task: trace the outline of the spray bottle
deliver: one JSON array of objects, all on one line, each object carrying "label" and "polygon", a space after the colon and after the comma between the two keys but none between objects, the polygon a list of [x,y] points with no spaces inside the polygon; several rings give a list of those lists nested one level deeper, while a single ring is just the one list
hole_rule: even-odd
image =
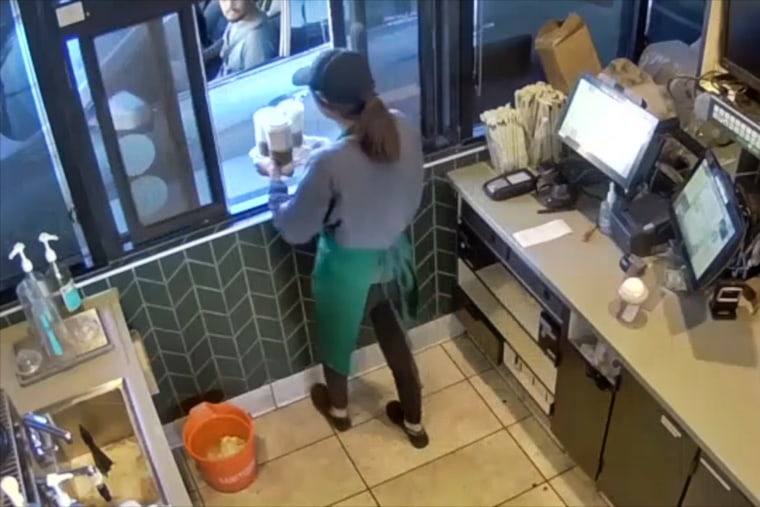
[{"label": "spray bottle", "polygon": [[21,283],[17,286],[16,293],[22,307],[31,330],[40,338],[47,353],[51,356],[62,356],[64,353],[59,334],[65,332],[66,329],[54,302],[50,296],[44,278],[38,273],[34,271],[33,264],[25,255],[25,244],[16,242],[9,256],[11,260],[18,256],[21,260],[21,266],[25,275]]},{"label": "spray bottle", "polygon": [[80,292],[76,286],[72,275],[69,269],[65,265],[57,264],[57,253],[50,247],[50,242],[59,240],[58,236],[43,232],[39,235],[38,239],[45,247],[45,258],[49,265],[46,275],[49,285],[54,292],[59,292],[65,307],[71,313],[75,312],[81,308],[82,304],[82,298]]},{"label": "spray bottle", "polygon": [[598,220],[598,227],[601,232],[606,235],[611,235],[612,231],[612,209],[614,205],[616,197],[615,188],[615,184],[610,181],[609,190],[606,199],[601,202]]}]

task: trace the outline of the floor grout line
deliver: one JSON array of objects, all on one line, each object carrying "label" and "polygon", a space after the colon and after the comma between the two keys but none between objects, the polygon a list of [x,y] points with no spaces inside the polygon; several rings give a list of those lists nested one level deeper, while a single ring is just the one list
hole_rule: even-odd
[{"label": "floor grout line", "polygon": [[465,448],[475,444],[504,430],[503,427],[491,432],[490,432],[475,439],[426,462],[413,467],[401,473],[395,475],[378,483],[370,488],[370,490],[380,487],[394,480],[404,476],[451,455]]},{"label": "floor grout line", "polygon": [[[507,433],[530,463],[539,473],[546,482],[566,472],[568,470],[565,470],[555,475],[550,478],[546,478],[544,474],[520,443],[509,430],[509,428],[529,419],[533,416],[528,409],[529,415],[513,422],[511,425],[505,425],[497,415],[490,405],[486,401],[470,380],[472,377],[466,379],[472,388],[493,415],[506,431]],[[507,386],[507,388],[511,390],[509,384],[504,381]],[[498,369],[494,366],[492,369],[497,371],[498,375]],[[523,404],[522,400],[519,401]],[[474,376],[479,376],[479,374]]]},{"label": "floor grout line", "polygon": [[[507,434],[526,458],[530,464],[547,483],[549,479],[546,479],[540,469],[537,465],[520,444],[508,428],[528,419],[530,415],[509,425],[505,425],[486,401],[477,389],[472,384],[468,378],[467,380],[472,388],[499,423]],[[508,498],[499,504],[499,505],[509,500]]]},{"label": "floor grout line", "polygon": [[554,494],[559,498],[563,505],[567,506],[568,505],[565,499],[559,493],[550,482],[547,479],[546,483],[547,485]]},{"label": "floor grout line", "polygon": [[376,503],[376,500],[372,494],[369,488],[367,488],[367,489],[350,495],[342,498],[328,505],[331,507],[341,503],[364,493],[369,493],[375,501]]},{"label": "floor grout line", "polygon": [[[435,390],[422,393],[422,400],[439,393],[449,388],[457,385],[468,380],[465,376],[463,379],[458,380],[455,382],[439,388]],[[352,424],[352,429],[366,424],[376,419],[380,418],[383,414],[383,410],[379,410],[377,413],[370,418],[357,424]],[[424,350],[428,351],[432,349],[441,345],[435,345]],[[361,378],[365,374],[353,378],[356,379]],[[387,365],[382,366],[387,368]],[[350,407],[350,400],[349,405]]]},{"label": "floor grout line", "polygon": [[[328,423],[331,431],[330,435],[320,438],[309,443],[287,452],[274,458],[269,459],[264,462],[258,463],[258,465],[262,465],[299,451],[330,438],[332,436],[339,437],[340,433],[336,431],[332,425]],[[455,386],[467,380],[466,378],[443,387],[427,394],[423,395],[423,399]],[[381,417],[383,413],[380,412],[369,419],[356,425],[352,425],[351,429],[361,426]],[[261,415],[259,418],[272,414],[274,414],[278,411],[287,407],[280,407]],[[307,397],[294,403],[304,402],[309,399]],[[360,378],[360,376],[354,378]]]},{"label": "floor grout line", "polygon": [[[465,371],[463,369],[457,362],[444,346],[441,344],[440,346],[443,350],[444,353],[451,361],[464,377],[465,379],[469,380],[469,378]],[[452,338],[452,342],[454,341]]]},{"label": "floor grout line", "polygon": [[494,507],[500,506],[505,503],[515,499],[524,494],[536,488],[544,485],[548,485],[548,481],[545,481],[538,484],[535,484],[528,488],[523,490],[516,494],[496,503]]},{"label": "floor grout line", "polygon": [[[337,439],[344,453],[362,482],[365,485],[366,489],[370,494],[375,502],[379,505],[366,480],[363,476],[352,456],[351,456],[342,439],[338,435]],[[361,493],[359,492],[346,498],[350,498]],[[338,500],[335,504],[343,500]]]},{"label": "floor grout line", "polygon": [[[368,492],[377,505],[381,505],[373,490],[392,481],[451,455],[461,450],[477,443],[502,431],[506,432],[525,456],[530,464],[537,470],[544,481],[501,502],[498,505],[513,499],[536,487],[546,484],[564,504],[564,500],[548,482],[574,467],[564,470],[549,478],[545,478],[543,474],[509,430],[513,426],[530,418],[531,414],[508,425],[504,424],[481,394],[472,383],[471,379],[493,369],[498,370],[492,362],[488,360],[492,367],[482,372],[478,372],[469,378],[441,343],[437,343],[417,352],[414,355],[431,349],[435,347],[441,347],[445,355],[454,365],[464,378],[455,382],[423,395],[424,399],[466,382],[484,404],[499,423],[500,428],[457,447],[431,460],[388,478],[370,487],[341,438],[341,433],[336,431],[330,424],[331,434],[318,439],[259,464],[261,467],[334,437],[338,440],[340,446],[367,490],[357,492],[345,498],[337,500],[332,504],[338,503],[363,493]],[[352,427],[352,429],[363,425],[382,417],[382,411],[378,413],[369,419]],[[200,483],[197,491],[202,500]],[[367,372],[353,378],[359,378],[371,372]],[[281,409],[277,408],[267,414],[274,413]],[[508,389],[513,390],[505,380]]]},{"label": "floor grout line", "polygon": [[[274,458],[271,458],[266,461],[256,464],[260,467],[305,449],[311,446],[322,442],[332,437],[336,438],[362,481],[365,485],[370,494],[378,505],[380,505],[371,488],[362,475],[357,466],[340,437],[340,433],[336,431],[334,427],[328,423],[331,430],[331,434],[289,451]],[[465,382],[467,377],[454,383],[423,395],[423,399]],[[354,426],[351,429],[361,426],[382,417],[382,412],[365,421]],[[280,407],[266,413],[265,415],[273,414],[285,407]],[[343,499],[335,501],[336,503],[361,493],[361,491]],[[423,350],[429,350],[435,347],[441,346],[443,348],[440,344],[436,344]],[[362,378],[366,373],[359,376],[353,378]],[[298,402],[303,402],[309,398],[304,398]],[[464,447],[471,444],[466,444]]]}]

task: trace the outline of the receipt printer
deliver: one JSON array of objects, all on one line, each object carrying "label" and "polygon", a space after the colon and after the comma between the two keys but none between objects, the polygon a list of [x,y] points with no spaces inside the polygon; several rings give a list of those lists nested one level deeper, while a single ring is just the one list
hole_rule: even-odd
[{"label": "receipt printer", "polygon": [[669,209],[669,200],[653,194],[644,194],[630,201],[619,198],[613,206],[611,225],[611,236],[616,245],[626,254],[631,254],[641,257],[647,257],[654,254],[668,242],[674,235]]}]

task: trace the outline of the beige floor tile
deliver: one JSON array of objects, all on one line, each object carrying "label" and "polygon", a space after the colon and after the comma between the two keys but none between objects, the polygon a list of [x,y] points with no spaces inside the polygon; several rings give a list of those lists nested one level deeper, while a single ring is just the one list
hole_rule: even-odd
[{"label": "beige floor tile", "polygon": [[517,395],[508,385],[498,372],[494,370],[489,370],[469,379],[476,391],[480,394],[502,423],[507,426],[526,418],[530,415],[529,411],[519,399]]},{"label": "beige floor tile", "polygon": [[[384,413],[384,409],[387,402],[397,398],[396,390],[392,375],[388,367],[383,367],[360,377],[351,380],[349,385],[350,395],[349,408],[353,424],[357,425],[367,421],[380,414]],[[423,396],[433,393],[462,380],[464,377],[455,364],[439,345],[425,350],[415,355],[423,388]]]},{"label": "beige floor tile", "polygon": [[412,447],[401,430],[388,421],[386,417],[381,417],[359,426],[339,435],[352,459],[369,485],[373,486],[466,445],[499,429],[501,425],[468,382],[461,382],[428,397],[423,401],[423,418],[431,442],[425,449],[416,449]]},{"label": "beige floor tile", "polygon": [[311,444],[332,434],[332,429],[324,418],[316,410],[308,398],[276,410],[254,420],[257,442],[257,459],[260,464]]},{"label": "beige floor tile", "polygon": [[366,488],[342,448],[337,438],[332,437],[293,453],[271,461],[261,466],[256,481],[246,490],[233,494],[218,493],[205,485],[200,488],[205,504],[210,507],[297,506],[328,505],[341,499],[362,491]]},{"label": "beige floor tile", "polygon": [[531,417],[509,427],[508,430],[541,472],[545,478],[550,479],[571,468],[573,463],[569,456],[561,449],[535,419]]},{"label": "beige floor tile", "polygon": [[594,483],[578,466],[551,480],[550,483],[565,503],[571,507],[606,507],[607,504],[597,491]]},{"label": "beige floor tile", "polygon": [[564,507],[564,504],[548,483],[544,483],[502,504],[501,507]]},{"label": "beige floor tile", "polygon": [[368,490],[359,494],[335,504],[334,503],[334,507],[377,507],[377,503],[372,495]]},{"label": "beige floor tile", "polygon": [[441,345],[467,378],[472,376],[492,368],[491,364],[488,360],[468,336],[463,335]]},{"label": "beige floor tile", "polygon": [[453,505],[486,506],[494,505],[543,481],[543,477],[527,458],[505,429],[485,438],[374,488],[373,492],[382,506],[449,506]]}]

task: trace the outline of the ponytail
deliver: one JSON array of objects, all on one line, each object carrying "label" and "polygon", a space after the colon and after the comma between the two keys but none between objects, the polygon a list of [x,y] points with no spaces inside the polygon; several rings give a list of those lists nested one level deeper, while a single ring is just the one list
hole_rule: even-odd
[{"label": "ponytail", "polygon": [[396,162],[400,157],[400,137],[394,115],[389,111],[383,102],[378,96],[374,95],[366,101],[354,129],[354,133],[362,151],[369,159],[375,162],[386,163]]}]

